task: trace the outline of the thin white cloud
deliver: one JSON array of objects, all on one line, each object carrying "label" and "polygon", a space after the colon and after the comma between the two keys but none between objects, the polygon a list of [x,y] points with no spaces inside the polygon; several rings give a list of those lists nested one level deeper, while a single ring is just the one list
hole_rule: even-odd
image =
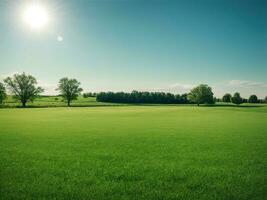
[{"label": "thin white cloud", "polygon": [[267,83],[265,82],[257,81],[247,80],[233,79],[235,80],[226,81],[223,83],[218,84],[214,87],[214,91],[217,96],[222,97],[225,93],[229,93],[234,94],[235,92],[239,92],[240,93],[242,97],[247,98],[251,95],[254,94],[258,96],[260,98],[264,98],[267,94]]},{"label": "thin white cloud", "polygon": [[175,83],[168,86],[171,88],[178,89],[186,90],[190,90],[196,86],[197,85],[189,84],[183,84],[179,83]]},{"label": "thin white cloud", "polygon": [[246,88],[261,87],[267,87],[267,83],[262,82],[258,82],[246,80],[230,80],[228,83],[229,86],[239,87]]},{"label": "thin white cloud", "polygon": [[162,92],[168,92],[180,94],[181,93],[185,93],[189,92],[192,88],[196,86],[197,85],[191,84],[186,84],[178,83],[175,83],[171,84],[164,86],[152,89],[155,91]]}]

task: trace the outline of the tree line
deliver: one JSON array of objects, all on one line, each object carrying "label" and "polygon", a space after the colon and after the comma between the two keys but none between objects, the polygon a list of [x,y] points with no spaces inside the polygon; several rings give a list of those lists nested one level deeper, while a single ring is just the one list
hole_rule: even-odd
[{"label": "tree line", "polygon": [[168,104],[189,104],[194,103],[198,105],[203,104],[213,104],[217,102],[233,103],[234,104],[239,105],[243,103],[267,103],[267,95],[265,99],[260,99],[255,95],[251,95],[248,99],[242,98],[238,92],[237,92],[232,95],[228,93],[223,96],[222,99],[216,98],[213,95],[212,88],[205,84],[201,84],[194,88],[188,93],[182,94],[183,95],[177,94],[175,95],[170,93],[158,92],[143,92],[133,91],[129,93],[123,92],[101,92],[96,95],[97,101],[102,102],[125,103],[145,103]]},{"label": "tree line", "polygon": [[[142,103],[165,104],[188,104],[193,103],[198,105],[203,104],[213,104],[216,102],[231,102],[237,105],[244,103],[267,103],[267,95],[264,99],[260,99],[255,95],[251,95],[248,99],[242,98],[238,92],[232,95],[228,93],[223,96],[222,99],[218,99],[213,96],[212,88],[205,84],[201,84],[193,89],[188,93],[182,94],[176,94],[160,92],[142,92],[136,91],[128,92],[116,92],[84,93],[83,96],[85,98],[92,97],[96,97],[96,100],[100,102],[127,103]],[[13,97],[20,102],[24,108],[28,102],[33,102],[35,98],[39,96],[45,90],[42,88],[37,86],[37,81],[35,77],[23,73],[21,74],[16,74],[12,77],[8,77],[4,80],[4,84],[0,82],[0,103],[1,105],[8,95],[6,89],[11,93]],[[75,79],[70,79],[66,77],[60,79],[56,90],[59,91],[60,97],[61,95],[69,107],[72,101],[77,99],[83,90],[80,86],[80,82]]]},{"label": "tree line", "polygon": [[93,92],[86,92],[88,93],[83,93],[83,97],[85,98],[92,97],[96,97],[97,95],[97,93]]},{"label": "tree line", "polygon": [[255,95],[251,95],[248,99],[244,98],[241,97],[239,93],[235,93],[232,97],[232,95],[228,93],[226,94],[221,98],[223,99],[219,99],[219,101],[224,102],[231,102],[236,101],[242,103],[267,103],[267,97],[266,95],[265,99],[257,99],[259,98]]},{"label": "tree line", "polygon": [[126,103],[145,103],[166,104],[177,104],[181,103],[185,104],[189,103],[189,102],[187,98],[187,94],[178,95],[180,94],[175,95],[170,93],[158,92],[145,92],[133,91],[129,93],[125,92],[101,92],[97,94],[96,99],[97,101],[102,102]]}]

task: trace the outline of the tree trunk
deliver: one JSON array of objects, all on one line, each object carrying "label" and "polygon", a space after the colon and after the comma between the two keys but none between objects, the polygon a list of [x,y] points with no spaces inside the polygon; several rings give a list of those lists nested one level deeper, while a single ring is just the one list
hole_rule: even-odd
[{"label": "tree trunk", "polygon": [[201,104],[197,103],[198,106]]},{"label": "tree trunk", "polygon": [[70,105],[70,101],[68,99],[67,105],[68,103],[68,108]]},{"label": "tree trunk", "polygon": [[25,107],[26,107],[26,102],[22,102],[22,106]]}]

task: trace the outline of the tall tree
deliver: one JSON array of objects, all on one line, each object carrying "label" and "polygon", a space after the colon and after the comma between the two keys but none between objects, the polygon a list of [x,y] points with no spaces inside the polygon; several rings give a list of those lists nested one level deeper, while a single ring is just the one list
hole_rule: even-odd
[{"label": "tall tree", "polygon": [[242,103],[243,103],[243,99],[241,98],[240,93],[236,92],[231,99],[232,103],[239,105]]},{"label": "tall tree", "polygon": [[255,95],[251,95],[248,100],[249,103],[258,103],[258,97]]},{"label": "tall tree", "polygon": [[83,89],[78,86],[80,86],[80,82],[79,82],[75,79],[69,79],[65,77],[59,80],[58,88],[55,90],[58,90],[64,99],[67,101],[67,105],[70,106],[71,101],[76,100],[79,95],[80,95],[83,90]]},{"label": "tall tree", "polygon": [[192,102],[197,104],[198,106],[203,103],[211,104],[214,103],[212,88],[205,84],[202,84],[192,89],[188,95],[188,99]]},{"label": "tall tree", "polygon": [[7,96],[6,94],[6,90],[3,84],[1,82],[0,85],[0,104],[2,104],[4,100]]},{"label": "tall tree", "polygon": [[231,102],[231,96],[232,98],[231,94],[228,93],[226,94],[222,97],[222,101],[225,102]]},{"label": "tall tree", "polygon": [[12,77],[8,77],[3,81],[6,83],[7,87],[14,96],[15,99],[19,100],[22,104],[23,107],[26,107],[26,103],[30,101],[32,102],[36,97],[44,91],[41,87],[37,87],[37,83],[36,78],[31,75],[28,75],[24,73],[20,74],[16,74]]}]

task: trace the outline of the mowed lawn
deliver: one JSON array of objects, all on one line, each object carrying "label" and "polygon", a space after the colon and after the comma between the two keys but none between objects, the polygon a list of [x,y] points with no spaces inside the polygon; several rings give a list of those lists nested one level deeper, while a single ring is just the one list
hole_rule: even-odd
[{"label": "mowed lawn", "polygon": [[252,200],[257,199],[262,200],[267,198],[267,107],[206,107],[186,106],[120,106],[115,107],[65,108],[0,109],[0,199],[110,199],[114,200],[137,199],[151,200],[166,199],[194,199],[198,200],[231,199],[235,200],[246,199]]}]

